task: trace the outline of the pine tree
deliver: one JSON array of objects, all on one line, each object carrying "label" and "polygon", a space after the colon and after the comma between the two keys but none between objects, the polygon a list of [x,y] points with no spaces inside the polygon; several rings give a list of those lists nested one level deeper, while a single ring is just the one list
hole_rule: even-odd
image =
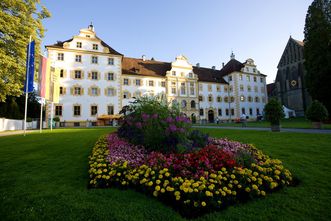
[{"label": "pine tree", "polygon": [[[42,23],[43,19],[50,17],[50,14],[46,8],[40,4],[40,0],[0,0],[0,7],[1,8],[0,15],[0,102],[4,102],[7,96],[18,96],[22,94],[23,86],[25,77],[26,55],[29,38],[30,34],[36,42],[36,55],[39,53],[41,39],[44,35],[44,29]],[[35,59],[37,64],[39,59]],[[39,65],[35,65],[36,69]]]},{"label": "pine tree", "polygon": [[318,100],[326,106],[329,112],[331,111],[331,89],[330,85],[331,79],[331,0],[314,0],[308,9],[306,20],[304,33],[305,37],[304,42],[304,49],[305,65],[307,73],[306,74],[306,81],[308,90],[314,100]]}]

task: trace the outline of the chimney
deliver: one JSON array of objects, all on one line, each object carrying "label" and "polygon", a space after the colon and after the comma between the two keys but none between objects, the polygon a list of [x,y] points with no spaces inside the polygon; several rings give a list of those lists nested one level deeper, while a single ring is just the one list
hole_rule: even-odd
[{"label": "chimney", "polygon": [[224,62],[222,62],[222,69],[225,65]]},{"label": "chimney", "polygon": [[144,55],[142,55],[142,60],[145,61],[146,61],[146,56]]},{"label": "chimney", "polygon": [[214,66],[212,66],[212,69],[215,70],[217,68]]},{"label": "chimney", "polygon": [[197,62],[196,67],[200,67],[200,63],[198,63]]}]

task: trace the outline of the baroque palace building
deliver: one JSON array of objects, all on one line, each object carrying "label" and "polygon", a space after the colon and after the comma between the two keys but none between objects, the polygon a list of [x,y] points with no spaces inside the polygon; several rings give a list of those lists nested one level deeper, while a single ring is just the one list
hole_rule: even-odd
[{"label": "baroque palace building", "polygon": [[163,62],[152,59],[126,57],[112,48],[95,35],[94,27],[90,25],[87,29],[81,29],[78,35],[69,40],[46,46],[48,53],[48,58],[54,68],[58,69],[60,74],[59,88],[60,96],[59,103],[55,104],[54,116],[59,117],[61,122],[65,122],[67,126],[85,126],[87,122],[95,123],[100,115],[117,115],[122,108],[139,96],[160,95],[165,96],[168,102],[177,103],[180,107],[182,112],[191,117],[195,116],[198,121],[205,121],[214,122],[218,120],[224,121],[238,119],[243,113],[251,119],[255,119],[263,113],[264,106],[267,101],[266,76],[258,71],[252,59],[248,59],[243,63],[237,61],[232,53],[230,61],[219,70],[214,67],[210,68],[199,67],[201,65],[192,66],[184,55],[176,56],[175,62]]}]

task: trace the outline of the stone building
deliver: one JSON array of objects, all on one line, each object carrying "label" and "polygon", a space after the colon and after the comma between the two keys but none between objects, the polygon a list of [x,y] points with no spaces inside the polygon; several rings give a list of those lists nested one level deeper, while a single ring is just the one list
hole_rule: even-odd
[{"label": "stone building", "polygon": [[295,40],[290,36],[281,58],[277,67],[278,69],[276,78],[275,82],[276,88],[276,93],[278,98],[285,107],[295,110],[297,116],[303,116],[305,111],[307,107],[311,102],[311,98],[305,86],[305,81],[304,77],[306,72],[304,66],[303,48],[304,44],[302,41]]},{"label": "stone building", "polygon": [[112,48],[96,36],[94,28],[91,24],[87,29],[81,29],[78,35],[69,40],[46,46],[48,53],[48,58],[54,67],[60,70],[60,101],[55,106],[54,116],[59,117],[61,122],[76,126],[85,126],[87,121],[95,123],[100,115],[111,115],[118,114],[120,110],[138,97],[152,95],[164,95],[169,103],[177,103],[183,113],[190,117],[205,121],[214,122],[218,119],[224,121],[239,118],[244,113],[251,119],[256,119],[257,115],[262,115],[264,106],[267,100],[266,83],[266,76],[258,71],[252,59],[248,59],[243,63],[236,60],[233,53],[229,62],[218,71],[216,67],[208,68],[202,67],[198,64],[193,66],[184,55],[177,56],[173,62],[165,62],[148,59],[144,56],[137,58],[126,57]]}]

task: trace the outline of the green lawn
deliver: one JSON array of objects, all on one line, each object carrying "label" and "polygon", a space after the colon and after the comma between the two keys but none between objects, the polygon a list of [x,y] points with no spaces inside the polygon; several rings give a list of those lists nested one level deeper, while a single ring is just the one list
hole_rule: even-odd
[{"label": "green lawn", "polygon": [[[308,120],[304,118],[291,118],[289,119],[283,119],[281,122],[281,127],[284,128],[299,128],[308,129],[312,128],[312,123]],[[263,128],[270,127],[270,123],[266,121],[248,121],[247,123],[247,127],[259,127]],[[232,127],[242,127],[242,124],[240,123],[233,123],[209,124],[209,123],[205,125],[212,126]],[[331,129],[331,124],[323,124],[322,129]]]},{"label": "green lawn", "polygon": [[[131,190],[123,191],[116,189],[87,189],[88,177],[88,157],[91,151],[91,147],[99,136],[113,130],[108,128],[97,129],[59,129],[52,132],[46,131],[42,134],[36,133],[28,134],[25,138],[21,135],[17,136],[0,137],[0,214],[1,220],[159,220],[183,220],[178,213],[154,199]],[[281,159],[284,163],[301,181],[297,187],[291,187],[272,194],[263,199],[254,200],[247,203],[230,207],[222,211],[208,214],[196,220],[331,220],[330,206],[331,202],[331,136],[323,134],[275,133],[264,131],[216,130],[204,129],[211,134],[218,137],[225,136],[232,139],[254,144],[272,157]]]}]

